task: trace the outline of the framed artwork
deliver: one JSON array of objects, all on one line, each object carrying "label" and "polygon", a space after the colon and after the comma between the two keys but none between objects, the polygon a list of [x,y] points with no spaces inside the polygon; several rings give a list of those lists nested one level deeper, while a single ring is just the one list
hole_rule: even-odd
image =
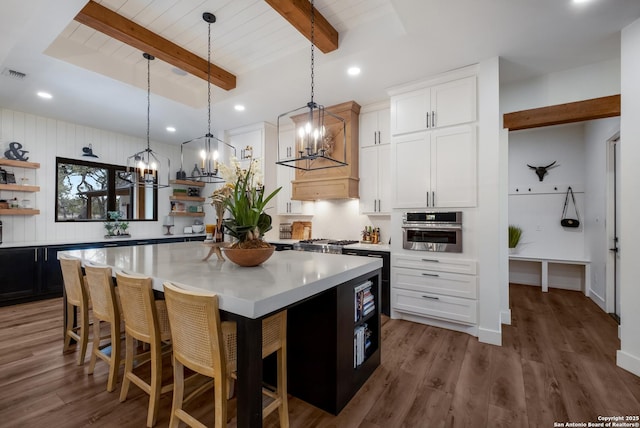
[{"label": "framed artwork", "polygon": [[6,172],[6,176],[5,180],[6,184],[16,184],[15,175],[14,173]]}]

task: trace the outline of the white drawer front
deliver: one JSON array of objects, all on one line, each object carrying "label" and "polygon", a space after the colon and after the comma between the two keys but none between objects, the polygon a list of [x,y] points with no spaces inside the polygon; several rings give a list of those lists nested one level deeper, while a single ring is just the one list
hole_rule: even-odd
[{"label": "white drawer front", "polygon": [[417,269],[424,269],[447,272],[476,275],[476,261],[472,260],[443,258],[428,252],[420,252],[419,255],[392,254],[392,266],[397,267]]},{"label": "white drawer front", "polygon": [[399,268],[392,268],[392,274],[393,278],[392,283],[394,288],[399,288],[429,293],[435,293],[439,295],[446,295],[471,299],[477,299],[477,277],[474,275],[466,275],[435,271]]},{"label": "white drawer front", "polygon": [[477,301],[473,300],[413,291],[401,289],[392,289],[392,303],[393,307],[396,311],[405,312],[451,321],[467,324],[475,324],[477,321]]}]

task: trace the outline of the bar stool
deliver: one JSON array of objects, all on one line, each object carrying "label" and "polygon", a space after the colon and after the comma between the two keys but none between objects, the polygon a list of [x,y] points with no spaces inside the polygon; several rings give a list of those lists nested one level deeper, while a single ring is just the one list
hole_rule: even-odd
[{"label": "bar stool", "polygon": [[[60,255],[59,259],[62,272],[66,299],[67,322],[65,327],[63,352],[70,351],[71,339],[76,341],[79,352],[77,365],[82,365],[84,362],[87,348],[89,329],[89,297],[82,271],[81,262],[79,259]],[[74,328],[74,318],[75,308],[77,308],[80,316],[80,325]]]},{"label": "bar stool", "polygon": [[[107,391],[112,392],[115,388],[117,381],[121,358],[121,321],[118,296],[113,283],[112,271],[109,267],[85,264],[85,272],[87,285],[92,302],[93,324],[93,344],[88,374],[93,375],[97,358],[103,359],[109,366],[109,373],[107,385]],[[110,335],[101,336],[101,322],[106,322],[110,324]],[[102,341],[109,338],[109,343],[101,346]]]},{"label": "bar stool", "polygon": [[[121,403],[126,400],[130,383],[132,382],[150,396],[147,418],[147,427],[155,426],[159,405],[160,395],[173,389],[173,384],[162,385],[162,370],[163,344],[168,344],[171,338],[165,301],[159,300],[154,300],[151,278],[117,271],[116,277],[125,325],[125,334],[126,338],[125,349],[125,366],[120,398]],[[134,356],[135,351],[134,340],[149,344],[150,351],[144,355],[150,358],[148,360],[141,355],[135,355],[137,367],[142,363],[150,361],[151,379],[148,383],[133,372]],[[166,351],[170,351],[170,347],[166,347]]]},{"label": "bar stool", "polygon": [[[197,388],[184,399],[184,367],[208,377],[213,377],[214,391],[215,428],[227,426],[227,400],[230,390],[230,380],[236,377],[237,344],[236,324],[232,322],[220,322],[217,294],[187,290],[179,285],[167,282],[163,284],[168,311],[173,344],[174,366],[174,393],[170,427],[176,428],[181,420],[191,426],[203,428],[205,426],[183,410],[183,404],[206,390],[204,387]],[[278,364],[277,387],[275,393],[263,387],[263,394],[271,398],[272,402],[263,409],[263,419],[278,408],[281,428],[289,427],[287,392],[286,387],[286,310],[263,320],[263,358],[277,351]]]}]

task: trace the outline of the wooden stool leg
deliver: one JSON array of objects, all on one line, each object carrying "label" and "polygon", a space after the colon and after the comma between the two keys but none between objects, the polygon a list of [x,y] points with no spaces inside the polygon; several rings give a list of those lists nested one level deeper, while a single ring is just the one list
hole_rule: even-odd
[{"label": "wooden stool leg", "polygon": [[78,365],[84,364],[85,357],[88,343],[89,331],[89,324],[88,307],[84,307],[82,310],[82,321],[80,335],[80,352],[78,358]]},{"label": "wooden stool leg", "polygon": [[125,366],[120,396],[119,398],[120,402],[124,402],[126,400],[130,383],[129,375],[132,371],[133,367],[133,363],[134,343],[133,337],[126,333],[126,342],[125,346],[126,350],[125,361]]},{"label": "wooden stool leg", "polygon": [[155,424],[160,400],[162,376],[162,364],[161,345],[151,344],[151,371],[150,394],[150,398],[147,421],[147,427],[152,428]]},{"label": "wooden stool leg", "polygon": [[92,348],[88,374],[91,375],[94,373],[95,366],[97,358],[98,352],[100,352],[100,327],[101,321],[98,319],[94,319],[93,329],[93,333]]},{"label": "wooden stool leg", "polygon": [[112,392],[115,388],[116,383],[117,385],[117,380],[120,364],[121,341],[120,334],[120,325],[115,325],[112,321],[110,326],[111,332],[111,356],[109,360],[109,375],[107,387],[107,392]]},{"label": "wooden stool leg", "polygon": [[176,415],[177,411],[182,409],[184,396],[184,366],[178,361],[174,359],[174,384],[173,399],[170,422],[169,428],[178,428],[180,420]]},{"label": "wooden stool leg", "polygon": [[70,334],[73,328],[73,320],[74,306],[68,303],[67,304],[67,314],[68,312],[67,322],[65,328],[65,332],[63,349],[63,353],[69,351],[72,338]]},{"label": "wooden stool leg", "polygon": [[278,410],[281,428],[288,428],[289,426],[288,406],[287,385],[287,367],[286,348],[284,347],[277,351],[277,389],[278,395],[281,399],[281,403]]}]

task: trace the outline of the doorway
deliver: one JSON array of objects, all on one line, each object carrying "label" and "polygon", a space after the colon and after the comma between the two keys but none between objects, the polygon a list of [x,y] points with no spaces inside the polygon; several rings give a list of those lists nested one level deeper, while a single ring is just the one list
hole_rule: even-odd
[{"label": "doorway", "polygon": [[618,245],[619,228],[620,222],[620,200],[619,196],[620,182],[620,175],[619,171],[620,159],[620,143],[619,132],[607,141],[607,219],[611,219],[607,223],[607,244],[608,254],[606,268],[606,310],[620,325],[620,249]]}]

